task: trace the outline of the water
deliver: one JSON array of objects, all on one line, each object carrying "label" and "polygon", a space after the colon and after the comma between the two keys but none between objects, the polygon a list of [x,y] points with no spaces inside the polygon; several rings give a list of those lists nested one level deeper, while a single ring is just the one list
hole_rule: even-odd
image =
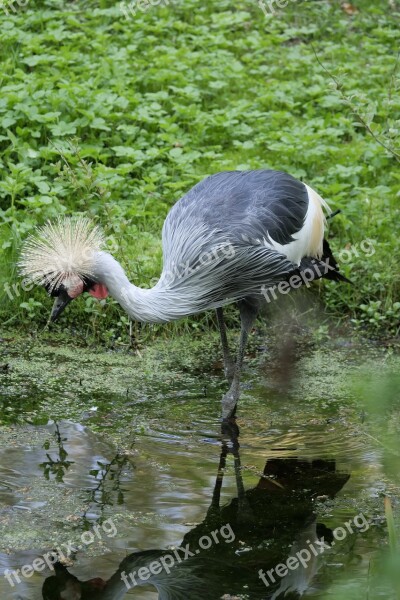
[{"label": "water", "polygon": [[[182,348],[169,348],[168,359],[159,348],[150,359],[138,361],[128,356],[65,349],[59,346],[21,345],[12,341],[4,343],[1,363],[9,365],[0,376],[2,396],[0,459],[0,598],[34,600],[67,597],[75,600],[112,598],[216,600],[287,598],[394,597],[387,582],[377,583],[368,574],[388,540],[383,509],[383,496],[399,494],[392,461],[398,460],[388,439],[382,437],[381,422],[366,405],[362,386],[368,376],[387,382],[399,362],[383,350],[347,345],[329,349],[303,348],[292,364],[275,364],[267,355],[255,354],[247,373],[237,421],[221,431],[218,409],[224,382],[212,359],[204,358],[186,368],[178,358]],[[62,559],[55,576],[42,559],[56,549]],[[25,567],[26,577],[11,572]],[[149,579],[160,586],[160,597]],[[121,579],[123,572],[130,591]]]}]

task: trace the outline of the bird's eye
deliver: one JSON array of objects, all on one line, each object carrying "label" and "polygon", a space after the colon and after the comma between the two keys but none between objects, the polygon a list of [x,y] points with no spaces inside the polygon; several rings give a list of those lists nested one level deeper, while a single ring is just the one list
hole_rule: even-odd
[{"label": "bird's eye", "polygon": [[47,282],[44,286],[49,296],[54,297],[58,297],[62,292],[66,291],[65,285],[61,284],[56,288],[51,289],[51,284]]},{"label": "bird's eye", "polygon": [[92,289],[96,282],[86,277],[82,279],[84,284],[83,290],[84,292],[88,292],[91,288]]},{"label": "bird's eye", "polygon": [[44,286],[49,296],[53,297],[57,297],[58,296],[60,292],[60,288],[55,289],[51,289],[51,287],[50,283],[45,283]]}]

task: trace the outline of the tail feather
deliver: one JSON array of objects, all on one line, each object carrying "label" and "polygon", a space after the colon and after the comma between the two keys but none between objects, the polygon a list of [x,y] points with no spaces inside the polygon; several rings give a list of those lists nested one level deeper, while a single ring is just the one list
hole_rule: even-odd
[{"label": "tail feather", "polygon": [[[326,239],[323,239],[323,250],[322,257],[319,259],[311,257],[304,257],[296,270],[289,273],[286,280],[290,280],[293,275],[299,275],[303,283],[323,278],[335,281],[339,281],[351,284],[353,283],[340,272],[339,266]],[[313,277],[309,277],[311,270]]]},{"label": "tail feather", "polygon": [[352,281],[339,272],[340,268],[332,252],[328,242],[325,238],[323,241],[323,255],[321,259],[325,264],[328,259],[330,264],[330,265],[334,267],[334,271],[329,271],[325,278],[338,281],[342,281],[347,283],[352,284]]}]

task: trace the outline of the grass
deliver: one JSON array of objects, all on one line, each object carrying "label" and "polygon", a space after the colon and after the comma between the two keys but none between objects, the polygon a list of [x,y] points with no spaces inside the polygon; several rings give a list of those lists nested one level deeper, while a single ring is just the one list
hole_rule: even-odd
[{"label": "grass", "polygon": [[[0,11],[1,98],[0,107],[0,314],[8,326],[36,329],[46,322],[49,302],[42,290],[22,291],[15,267],[21,241],[35,226],[61,214],[87,213],[104,227],[110,248],[137,285],[150,286],[161,270],[160,231],[169,207],[205,175],[228,169],[273,168],[285,170],[315,187],[340,214],[331,221],[329,232],[333,248],[343,259],[343,270],[354,282],[354,286],[328,284],[320,289],[330,314],[351,319],[356,327],[375,335],[396,335],[400,315],[399,244],[399,55],[398,2],[357,0],[357,12],[343,8],[339,1],[290,2],[286,8],[266,15],[255,0],[188,0],[151,6],[128,19],[113,1],[30,0],[26,7]],[[131,325],[112,300],[104,306],[89,298],[76,301],[58,326],[97,332],[103,339],[125,337]],[[209,328],[210,316],[187,319],[179,326],[190,330]],[[373,254],[362,251],[361,243],[373,239]]]}]

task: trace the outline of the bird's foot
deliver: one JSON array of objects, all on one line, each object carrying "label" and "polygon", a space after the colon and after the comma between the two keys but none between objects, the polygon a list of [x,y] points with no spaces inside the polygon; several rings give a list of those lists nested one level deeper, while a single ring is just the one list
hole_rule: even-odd
[{"label": "bird's foot", "polygon": [[231,388],[223,397],[221,402],[222,406],[222,416],[223,420],[227,420],[234,416],[235,411],[238,399],[238,393],[234,393]]}]

